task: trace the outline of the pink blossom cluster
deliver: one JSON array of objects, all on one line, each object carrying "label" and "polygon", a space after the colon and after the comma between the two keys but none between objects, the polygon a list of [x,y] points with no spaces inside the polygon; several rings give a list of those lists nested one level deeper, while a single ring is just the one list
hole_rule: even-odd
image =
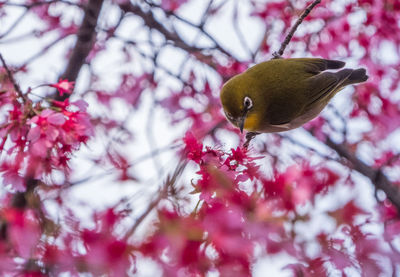
[{"label": "pink blossom cluster", "polygon": [[[82,100],[75,101],[70,103],[68,99],[62,102],[54,100],[50,100],[51,107],[44,103],[34,103],[28,98],[29,94],[21,95],[8,86],[2,96],[1,109],[6,111],[6,116],[2,118],[0,134],[1,140],[1,152],[3,156],[0,165],[4,185],[11,186],[12,190],[22,191],[26,190],[26,181],[30,179],[40,179],[49,175],[56,170],[69,174],[68,163],[73,152],[77,150],[82,143],[86,143],[89,137],[93,135],[93,130],[87,110],[87,103]],[[61,88],[63,93],[69,91],[64,86],[55,84],[51,86]]]},{"label": "pink blossom cluster", "polygon": [[[229,152],[205,147],[189,131],[184,138],[186,157],[198,166],[197,177],[192,181],[193,193],[199,194],[199,202],[192,214],[182,214],[174,208],[162,207],[158,210],[158,220],[155,226],[155,231],[138,248],[143,254],[157,261],[161,265],[165,276],[187,275],[202,276],[209,272],[217,272],[223,276],[250,276],[252,272],[252,263],[255,258],[255,247],[260,246],[265,254],[272,255],[285,253],[295,258],[299,262],[286,266],[296,274],[303,274],[307,276],[325,276],[329,274],[328,266],[341,271],[352,268],[375,277],[386,270],[379,264],[379,258],[388,256],[395,262],[400,256],[384,249],[380,240],[367,232],[362,231],[366,223],[357,223],[356,216],[369,214],[352,201],[337,210],[327,211],[326,215],[334,220],[337,235],[320,231],[311,240],[305,238],[303,232],[295,230],[298,224],[306,224],[312,219],[306,214],[302,215],[298,208],[307,204],[314,205],[315,199],[327,194],[340,178],[337,173],[325,165],[314,167],[304,164],[289,167],[282,171],[275,171],[272,177],[266,176],[255,161],[263,157],[256,157],[247,150],[242,148],[233,149]],[[321,247],[311,256],[306,249],[316,241]]]}]

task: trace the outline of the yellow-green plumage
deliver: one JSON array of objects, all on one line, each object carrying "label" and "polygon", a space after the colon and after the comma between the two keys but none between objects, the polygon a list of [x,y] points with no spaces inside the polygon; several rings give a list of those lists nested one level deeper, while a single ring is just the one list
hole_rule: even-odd
[{"label": "yellow-green plumage", "polygon": [[[235,125],[239,127],[241,119],[244,124],[244,129],[255,132],[276,132],[289,130],[300,126],[317,116],[337,92],[347,85],[366,81],[368,77],[364,69],[343,69],[337,72],[329,72],[324,70],[342,68],[346,63],[339,61],[311,58],[300,58],[296,59],[276,59],[258,64],[231,79],[223,86],[220,97],[227,118]],[[252,106],[247,111],[244,102],[245,97],[250,98]]]}]

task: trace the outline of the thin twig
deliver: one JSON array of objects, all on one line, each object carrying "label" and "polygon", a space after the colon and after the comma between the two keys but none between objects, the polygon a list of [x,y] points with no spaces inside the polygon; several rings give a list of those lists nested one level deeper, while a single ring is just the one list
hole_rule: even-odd
[{"label": "thin twig", "polygon": [[274,59],[281,58],[285,49],[289,43],[298,27],[303,21],[315,6],[319,4],[322,1],[320,0],[315,0],[312,4],[308,6],[297,20],[295,24],[291,29],[284,41],[281,45],[280,49],[276,52],[273,53],[273,57]]},{"label": "thin twig", "polygon": [[[209,1],[200,21],[200,24],[196,24],[187,19],[184,18],[172,11],[168,11],[163,9],[162,6],[154,3],[152,3],[146,0],[143,1],[151,7],[155,7],[161,9],[167,16],[171,16],[180,21],[192,27],[197,29],[204,35],[213,42],[215,46],[214,49],[216,49],[227,56],[236,60],[238,60],[236,58],[232,56],[232,54],[221,46],[211,34],[206,31],[204,27],[210,11],[212,6],[214,2],[214,0]],[[159,31],[165,35],[165,33],[163,30],[159,30]],[[224,2],[220,4],[221,7],[224,3]]]},{"label": "thin twig", "polygon": [[66,36],[62,36],[58,37],[52,41],[42,48],[41,49],[41,50],[30,57],[26,60],[25,61],[21,67],[24,67],[31,63],[35,60],[44,55],[47,54],[49,49],[50,49],[62,41],[70,35],[64,35]]},{"label": "thin twig", "polygon": [[21,33],[23,34],[16,35],[10,38],[4,38],[0,40],[0,45],[3,44],[8,44],[17,42],[20,40],[26,39],[32,37],[37,37],[38,33],[40,33],[40,32],[36,30],[32,30],[25,33]]},{"label": "thin twig", "polygon": [[[181,73],[177,74],[173,73],[171,70],[164,66],[158,63],[156,69],[160,69],[161,70],[168,75],[180,81],[181,81],[184,86],[187,86],[195,90],[195,89],[192,84],[191,84],[183,79],[181,75],[183,75]],[[153,61],[155,57],[142,51],[138,48],[135,48],[134,51],[138,53],[143,58]],[[115,34],[111,37],[119,40],[127,44],[133,45],[137,45],[139,43],[137,42],[132,40],[128,40],[118,36]],[[188,61],[188,58],[184,60]]]},{"label": "thin twig", "polygon": [[29,10],[25,10],[11,25],[5,32],[0,35],[0,39],[4,38],[5,37],[9,34],[17,27],[19,23],[21,23],[24,17],[28,14]]},{"label": "thin twig", "polygon": [[235,5],[234,10],[232,23],[235,30],[237,36],[241,45],[242,45],[243,49],[248,52],[251,58],[251,60],[254,60],[255,58],[255,54],[251,49],[249,45],[248,45],[243,33],[240,29],[240,25],[238,19],[239,16],[238,5],[239,2],[235,2]]},{"label": "thin twig", "polygon": [[343,115],[342,114],[333,104],[329,103],[328,106],[333,112],[337,118],[339,118],[343,125],[342,131],[343,139],[346,143],[347,139],[347,133],[348,129],[347,122]]},{"label": "thin twig", "polygon": [[156,30],[164,36],[165,40],[170,42],[175,46],[181,49],[190,53],[198,59],[204,62],[209,66],[215,70],[216,66],[213,61],[214,59],[212,55],[210,54],[203,53],[205,49],[190,45],[174,30],[170,30],[164,26],[166,25],[159,22],[154,15],[152,11],[144,11],[140,6],[133,4],[129,2],[125,2],[122,4],[120,4],[120,8],[124,11],[128,13],[132,13],[142,18],[145,24],[148,28]]},{"label": "thin twig", "polygon": [[[229,53],[223,46],[219,44],[215,38],[208,32],[205,30],[204,25],[205,19],[202,20],[200,24],[200,25],[195,24],[184,18],[176,14],[171,12],[172,13],[167,13],[182,22],[190,26],[198,29],[204,35],[210,40],[214,43],[216,49],[227,56],[236,60],[238,60],[236,58],[232,56],[232,53]],[[207,14],[203,15],[203,18],[207,18],[204,16]],[[208,10],[207,8],[206,12]],[[211,0],[210,3],[212,2]]]},{"label": "thin twig", "polygon": [[312,152],[315,153],[322,158],[326,160],[330,160],[332,161],[339,162],[337,158],[332,157],[332,155],[327,155],[320,152],[318,150],[303,143],[298,140],[295,139],[291,136],[283,134],[276,134],[280,137],[292,143],[293,144],[298,146],[304,149]]},{"label": "thin twig", "polygon": [[135,222],[133,226],[127,231],[124,237],[124,241],[130,238],[134,233],[138,227],[143,221],[160,202],[164,198],[168,197],[168,193],[171,187],[175,185],[179,176],[181,175],[183,171],[187,164],[187,163],[181,161],[176,168],[172,176],[168,176],[163,186],[159,192],[157,197],[153,200],[142,214]]},{"label": "thin twig", "polygon": [[15,3],[9,2],[1,3],[2,5],[7,6],[18,7],[22,7],[28,9],[30,9],[37,6],[44,5],[50,5],[56,3],[61,3],[73,6],[83,7],[84,6],[79,3],[75,3],[63,0],[53,0],[49,1],[46,1],[30,3],[30,4]]},{"label": "thin twig", "polygon": [[[182,147],[183,143],[179,143],[179,144],[168,145],[154,150],[139,157],[135,160],[129,163],[129,167],[131,168],[153,157],[174,149]],[[103,178],[109,175],[113,174],[115,168],[111,168],[104,171],[96,175],[89,176],[70,183],[67,185],[72,186],[79,185],[85,183],[89,181],[94,181],[94,180]]]},{"label": "thin twig", "polygon": [[[152,103],[148,113],[146,128],[146,133],[147,141],[149,145],[152,150],[158,148],[156,140],[154,134],[153,130],[154,126],[154,122],[155,116],[154,118],[156,100],[155,99],[154,94],[152,94]],[[161,163],[158,157],[160,157],[157,155],[153,155],[152,158],[153,163],[160,179],[162,176],[162,168]]]},{"label": "thin twig", "polygon": [[15,90],[22,99],[23,100],[25,101],[26,100],[25,96],[22,92],[18,84],[15,80],[11,71],[7,65],[1,53],[0,56],[0,57],[2,64],[5,69],[7,73],[7,75],[9,79],[12,83],[14,87]]}]

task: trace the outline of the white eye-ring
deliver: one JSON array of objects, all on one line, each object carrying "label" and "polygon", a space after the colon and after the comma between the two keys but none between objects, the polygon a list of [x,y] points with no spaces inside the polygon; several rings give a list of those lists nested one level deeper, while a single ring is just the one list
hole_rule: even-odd
[{"label": "white eye-ring", "polygon": [[250,110],[253,106],[253,102],[252,102],[251,98],[250,98],[247,96],[244,97],[244,101],[243,103],[246,110]]}]

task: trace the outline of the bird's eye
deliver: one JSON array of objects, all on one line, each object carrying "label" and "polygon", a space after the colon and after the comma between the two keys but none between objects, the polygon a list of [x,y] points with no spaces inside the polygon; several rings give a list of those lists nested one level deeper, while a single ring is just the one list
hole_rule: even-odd
[{"label": "bird's eye", "polygon": [[248,110],[252,108],[253,104],[252,100],[250,100],[252,99],[246,96],[245,98],[244,96],[244,106],[246,110]]}]

